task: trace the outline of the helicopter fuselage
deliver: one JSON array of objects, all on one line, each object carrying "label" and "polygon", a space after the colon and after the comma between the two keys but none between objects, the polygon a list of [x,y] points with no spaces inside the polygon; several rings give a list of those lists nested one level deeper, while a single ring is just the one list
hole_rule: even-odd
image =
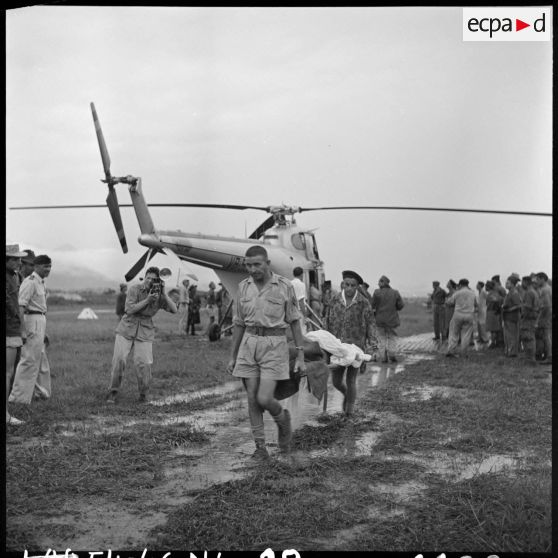
[{"label": "helicopter fuselage", "polygon": [[319,289],[323,281],[323,262],[319,261],[318,253],[313,233],[302,230],[294,224],[289,222],[275,226],[268,230],[261,240],[189,233],[176,230],[158,230],[152,233],[141,234],[138,239],[139,243],[149,248],[171,250],[182,260],[214,270],[234,298],[238,284],[247,274],[244,264],[244,255],[249,246],[260,245],[267,249],[272,271],[280,275],[290,278],[295,267],[303,267],[305,282],[309,285],[312,281]]}]

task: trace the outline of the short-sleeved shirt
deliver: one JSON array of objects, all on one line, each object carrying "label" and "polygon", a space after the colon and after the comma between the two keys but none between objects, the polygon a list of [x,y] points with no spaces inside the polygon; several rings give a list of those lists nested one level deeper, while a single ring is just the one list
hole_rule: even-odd
[{"label": "short-sleeved shirt", "polygon": [[169,310],[165,297],[160,295],[158,299],[150,303],[139,312],[131,313],[131,307],[148,298],[149,290],[145,284],[139,284],[130,286],[126,299],[125,312],[116,329],[116,333],[128,339],[134,339],[138,341],[146,341],[153,342],[155,335],[155,328],[152,318],[160,309]]},{"label": "short-sleeved shirt", "polygon": [[34,270],[30,275],[23,280],[19,290],[19,306],[25,307],[26,311],[31,312],[38,312],[47,313],[47,302],[46,304],[47,292],[45,282]]},{"label": "short-sleeved shirt", "polygon": [[297,301],[307,298],[306,289],[305,283],[296,277],[290,281],[293,287]]},{"label": "short-sleeved shirt", "polygon": [[260,326],[270,328],[285,328],[302,317],[298,308],[298,304],[292,284],[289,280],[272,272],[271,279],[260,291],[250,276],[239,284],[238,295],[235,302],[233,324],[243,326]]},{"label": "short-sleeved shirt", "polygon": [[467,287],[456,290],[447,301],[447,304],[455,306],[455,312],[462,314],[473,314],[477,306],[476,295],[474,291]]}]

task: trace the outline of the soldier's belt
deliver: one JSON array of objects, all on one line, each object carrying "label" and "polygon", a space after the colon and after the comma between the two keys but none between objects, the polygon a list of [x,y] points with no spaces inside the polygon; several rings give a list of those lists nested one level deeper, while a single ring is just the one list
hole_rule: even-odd
[{"label": "soldier's belt", "polygon": [[280,327],[271,328],[260,326],[248,326],[245,328],[245,332],[253,335],[262,336],[285,336],[286,332],[285,328],[278,328]]}]

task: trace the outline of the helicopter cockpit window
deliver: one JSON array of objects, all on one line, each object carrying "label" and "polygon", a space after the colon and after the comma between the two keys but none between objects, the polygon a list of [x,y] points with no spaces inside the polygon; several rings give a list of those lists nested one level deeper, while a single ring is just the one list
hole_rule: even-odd
[{"label": "helicopter cockpit window", "polygon": [[295,249],[301,250],[305,250],[306,245],[304,235],[303,233],[292,234],[291,239],[292,243]]}]

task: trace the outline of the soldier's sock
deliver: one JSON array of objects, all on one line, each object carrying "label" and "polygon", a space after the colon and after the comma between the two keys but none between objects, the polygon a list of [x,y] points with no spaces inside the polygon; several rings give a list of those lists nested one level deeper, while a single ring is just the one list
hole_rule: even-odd
[{"label": "soldier's sock", "polygon": [[273,420],[277,423],[282,423],[285,419],[284,420],[285,415],[284,410],[281,406],[281,410],[280,413],[276,415],[272,415]]}]

